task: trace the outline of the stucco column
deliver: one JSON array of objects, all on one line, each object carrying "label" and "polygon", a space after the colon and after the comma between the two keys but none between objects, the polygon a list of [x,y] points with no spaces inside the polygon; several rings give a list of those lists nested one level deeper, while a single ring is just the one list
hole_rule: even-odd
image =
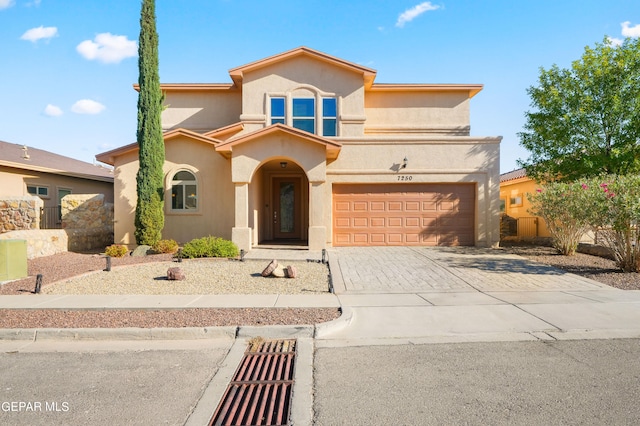
[{"label": "stucco column", "polygon": [[248,216],[249,212],[248,205],[248,182],[242,182],[240,183],[235,183],[235,225],[232,229],[232,241],[237,245],[239,249],[243,249],[248,252],[251,248],[251,229],[248,225]]},{"label": "stucco column", "polygon": [[327,234],[324,217],[324,189],[325,181],[319,182],[310,182],[309,189],[309,229],[308,242],[309,250],[320,250],[326,247]]}]

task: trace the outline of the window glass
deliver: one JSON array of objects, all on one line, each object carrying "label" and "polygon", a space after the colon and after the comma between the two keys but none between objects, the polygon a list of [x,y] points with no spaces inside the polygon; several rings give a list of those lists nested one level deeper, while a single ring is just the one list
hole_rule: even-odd
[{"label": "window glass", "polygon": [[336,98],[323,98],[323,117],[334,117],[335,119],[337,112],[337,105]]},{"label": "window glass", "polygon": [[43,197],[48,197],[48,187],[37,186],[33,185],[27,185],[27,191],[29,194],[36,195]]},{"label": "window glass", "polygon": [[293,117],[315,117],[315,99],[311,98],[298,98],[293,100]]},{"label": "window glass", "polygon": [[336,98],[323,98],[323,136],[337,136],[337,102]]},{"label": "window glass", "polygon": [[271,99],[271,124],[279,123],[284,124],[285,122],[285,98],[281,97],[275,97]]},{"label": "window glass", "polygon": [[174,185],[172,188],[172,209],[184,209],[184,187],[181,185]]},{"label": "window glass", "polygon": [[194,174],[188,171],[180,171],[173,175],[171,193],[171,206],[172,210],[197,209],[197,182]]},{"label": "window glass", "polygon": [[174,176],[173,180],[175,181],[182,180],[191,181],[195,181],[195,176],[191,173],[187,171],[181,171],[177,173]]}]

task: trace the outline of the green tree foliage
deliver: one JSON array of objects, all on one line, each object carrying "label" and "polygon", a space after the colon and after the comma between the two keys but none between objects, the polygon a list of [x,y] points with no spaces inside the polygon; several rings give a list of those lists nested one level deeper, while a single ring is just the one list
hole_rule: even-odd
[{"label": "green tree foliage", "polygon": [[158,37],[156,29],[155,4],[154,0],[143,0],[142,5],[140,22],[141,26],[138,51],[139,79],[138,116],[137,139],[139,147],[139,168],[136,179],[137,183],[137,201],[135,217],[135,237],[138,244],[153,245],[161,239],[161,233],[164,226],[163,203],[163,166],[165,159],[165,154],[163,136],[161,125],[161,116],[163,97],[160,87],[158,56]]},{"label": "green tree foliage", "polygon": [[547,70],[541,67],[538,85],[527,90],[533,110],[526,113],[525,131],[519,133],[520,144],[531,153],[527,161],[519,160],[519,164],[526,169],[528,176],[541,182],[555,180],[573,181],[585,177],[591,177],[606,173],[623,175],[640,171],[640,39],[627,38],[621,46],[613,46],[606,39],[592,48],[586,47],[582,58],[572,63],[571,69],[562,69],[555,65]]},{"label": "green tree foliage", "polygon": [[552,239],[554,247],[563,255],[574,255],[581,239],[585,233],[592,229],[592,218],[588,208],[590,201],[591,193],[584,189],[589,187],[580,183],[553,182],[546,185],[535,193],[527,194],[531,205],[529,212],[544,219]]}]

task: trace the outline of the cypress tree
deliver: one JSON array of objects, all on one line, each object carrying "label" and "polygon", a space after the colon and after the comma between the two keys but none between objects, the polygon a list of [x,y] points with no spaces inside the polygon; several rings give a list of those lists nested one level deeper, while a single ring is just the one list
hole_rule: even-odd
[{"label": "cypress tree", "polygon": [[137,140],[139,148],[139,168],[136,179],[137,183],[137,202],[135,216],[135,236],[137,244],[152,245],[161,239],[161,233],[164,226],[163,201],[163,166],[165,159],[165,152],[161,121],[161,116],[163,97],[160,87],[158,56],[158,36],[156,31],[155,0],[142,0],[139,43],[138,50],[139,82]]}]

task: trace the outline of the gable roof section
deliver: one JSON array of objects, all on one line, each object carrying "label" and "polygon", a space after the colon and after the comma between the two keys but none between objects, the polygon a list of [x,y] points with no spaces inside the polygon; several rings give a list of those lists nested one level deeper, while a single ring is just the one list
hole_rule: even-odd
[{"label": "gable roof section", "polygon": [[[179,137],[186,137],[190,139],[195,140],[216,146],[221,141],[183,128],[179,128],[163,133],[163,140],[166,141]],[[137,142],[96,155],[97,160],[107,164],[114,165],[116,157],[130,152],[137,151],[139,148]]]},{"label": "gable roof section", "polygon": [[105,167],[100,166],[32,147],[26,147],[23,145],[0,141],[0,165],[8,167],[26,170],[42,172],[79,178],[112,183],[114,179],[112,170]]},{"label": "gable roof section", "polygon": [[251,141],[256,140],[265,136],[279,133],[289,135],[325,146],[326,152],[326,159],[336,159],[342,147],[341,144],[319,136],[291,127],[278,123],[244,135],[229,141],[221,143],[216,147],[216,151],[227,158],[231,157],[233,147]]},{"label": "gable roof section", "polygon": [[300,56],[307,56],[324,62],[362,75],[364,80],[365,87],[370,87],[375,79],[376,71],[370,68],[359,65],[327,54],[307,47],[302,46],[297,48],[231,69],[229,73],[236,86],[241,87],[244,74],[259,69]]},{"label": "gable roof section", "polygon": [[205,136],[216,139],[220,139],[222,140],[227,139],[233,135],[243,130],[244,126],[242,122],[239,122],[209,131],[203,134]]}]

